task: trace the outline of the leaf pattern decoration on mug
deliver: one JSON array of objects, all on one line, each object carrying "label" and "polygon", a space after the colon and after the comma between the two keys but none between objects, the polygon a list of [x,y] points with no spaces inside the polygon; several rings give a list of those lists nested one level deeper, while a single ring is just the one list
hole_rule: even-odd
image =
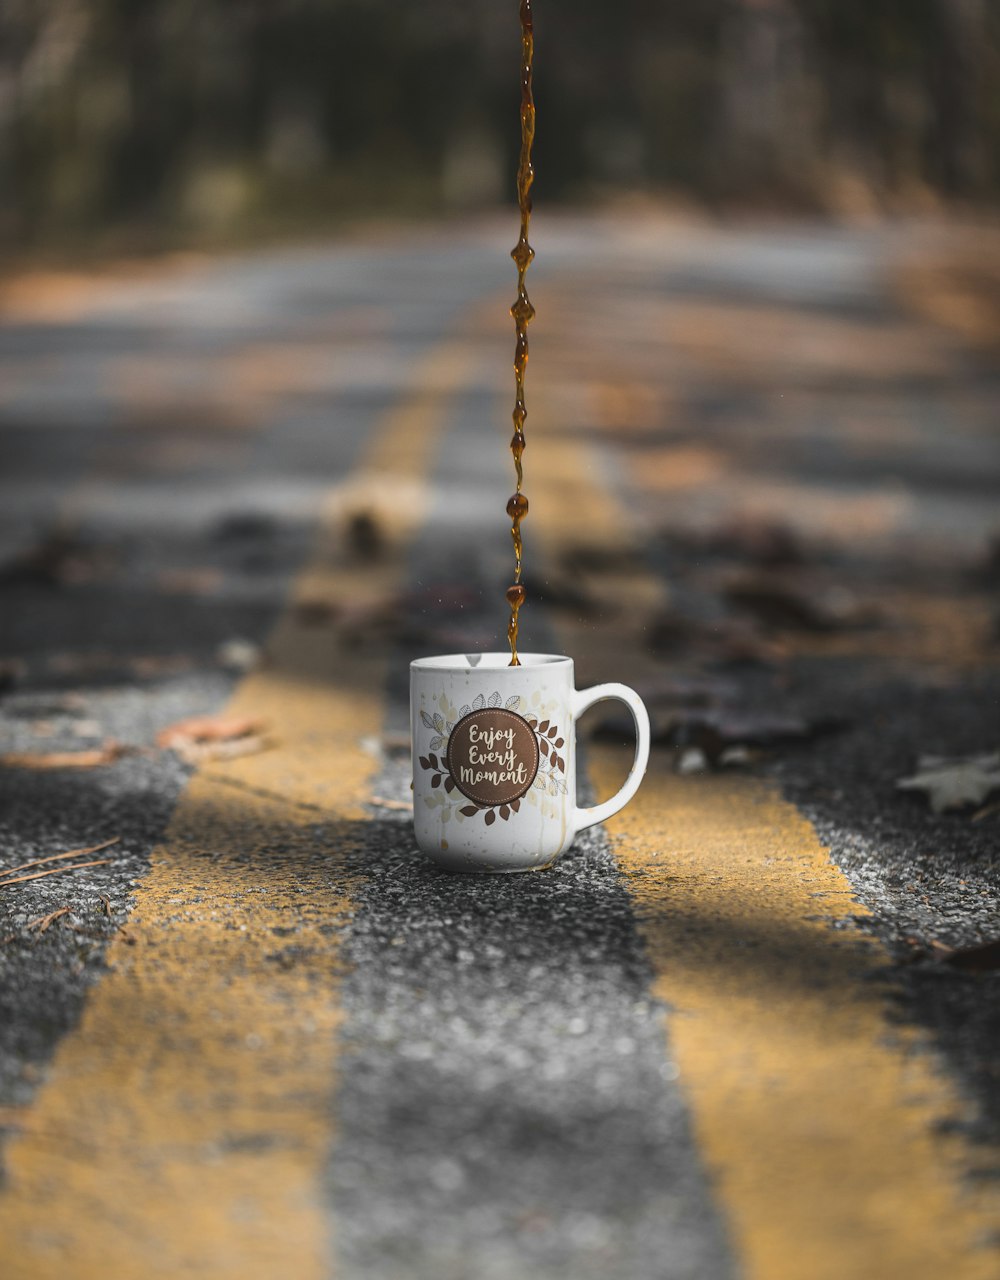
[{"label": "leaf pattern decoration on mug", "polygon": [[447,719],[438,712],[420,711],[421,723],[431,732],[426,753],[418,756],[420,767],[431,775],[429,782],[432,790],[441,792],[439,803],[448,806],[448,798],[457,790],[470,802],[456,807],[460,819],[482,816],[486,826],[492,826],[498,819],[505,822],[520,810],[522,795],[492,804],[471,799],[458,787],[449,764],[449,742],[456,725],[472,713],[503,709],[512,713],[530,728],[538,748],[537,769],[527,790],[554,797],[567,795],[565,741],[563,734],[551,716],[540,720],[537,714],[521,710],[523,700],[520,695],[511,695],[505,701],[498,690],[488,694],[478,694],[471,703],[457,709],[448,707],[444,694],[437,700],[453,719]]}]

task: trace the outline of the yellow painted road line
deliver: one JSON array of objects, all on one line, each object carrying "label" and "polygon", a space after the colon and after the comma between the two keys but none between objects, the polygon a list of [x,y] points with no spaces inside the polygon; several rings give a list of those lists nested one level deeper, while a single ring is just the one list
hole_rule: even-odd
[{"label": "yellow painted road line", "polygon": [[[997,1194],[961,1184],[962,1169],[982,1159],[934,1126],[960,1112],[960,1102],[915,1035],[888,1026],[876,970],[887,958],[863,943],[848,917],[864,911],[849,901],[849,886],[808,823],[765,780],[725,775],[678,779],[664,754],[656,753],[648,781],[632,805],[608,824],[655,972],[654,993],[673,1009],[669,1042],[692,1113],[697,1145],[714,1181],[748,1280],[993,1280],[1000,1272],[1000,1252],[983,1244],[1000,1219]],[[595,751],[593,774],[599,789],[616,787],[622,766],[618,752]],[[816,915],[841,917],[838,932]]]},{"label": "yellow painted road line", "polygon": [[[154,1276],[310,1280],[327,1275],[331,1243],[321,1181],[331,1144],[338,1022],[338,932],[351,903],[350,852],[363,837],[364,806],[375,764],[359,741],[381,729],[387,657],[384,646],[338,647],[337,632],[294,607],[295,599],[357,601],[399,587],[404,570],[403,543],[420,518],[427,474],[451,398],[478,372],[474,348],[457,341],[440,348],[419,370],[415,392],[380,424],[352,480],[334,495],[319,544],[269,645],[267,664],[236,689],[227,711],[265,717],[280,744],[271,752],[208,766],[190,780],[136,897],[135,913],[108,951],[108,973],[87,999],[81,1023],[60,1045],[44,1084],[7,1149],[0,1217],[3,1280],[139,1280]],[[346,505],[377,500],[392,511],[390,548],[374,565],[351,563],[339,527]]]},{"label": "yellow painted road line", "polygon": [[[672,1009],[668,1044],[690,1107],[698,1148],[715,1186],[742,1273],[750,1280],[990,1280],[1000,1274],[1000,1251],[986,1244],[1000,1220],[1000,1198],[984,1184],[963,1183],[962,1174],[985,1159],[957,1138],[934,1131],[940,1120],[961,1113],[962,1103],[918,1036],[889,1026],[876,974],[888,958],[853,927],[849,916],[861,914],[848,880],[831,861],[813,829],[767,780],[732,774],[678,778],[666,753],[654,751],[649,774],[635,801],[607,824],[653,967],[655,994]],[[579,538],[615,546],[627,537],[628,515],[601,483],[599,459],[567,437],[563,442],[539,429],[533,436],[532,527],[548,557]],[[637,663],[610,621],[603,635],[564,614],[559,628],[566,651],[580,657],[588,679],[635,679]],[[591,750],[591,773],[601,795],[613,793],[627,771],[628,752],[604,747]],[[538,416],[547,425],[556,416],[547,405]],[[621,653],[629,652],[629,671],[620,669]]]}]

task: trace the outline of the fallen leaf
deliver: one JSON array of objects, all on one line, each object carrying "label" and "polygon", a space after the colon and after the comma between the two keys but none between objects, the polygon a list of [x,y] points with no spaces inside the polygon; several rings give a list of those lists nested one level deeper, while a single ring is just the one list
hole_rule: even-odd
[{"label": "fallen leaf", "polygon": [[102,747],[86,751],[45,753],[31,752],[14,752],[0,755],[0,765],[9,767],[36,770],[75,769],[88,769],[102,766],[112,763],[125,753],[125,748],[119,743],[109,738]]},{"label": "fallen leaf", "polygon": [[901,790],[925,792],[934,813],[950,811],[974,805],[979,806],[991,795],[1000,789],[1000,751],[972,756],[950,758],[935,756],[923,756],[918,759],[917,772],[911,776],[897,780],[896,787]]},{"label": "fallen leaf", "polygon": [[272,738],[256,734],[249,734],[236,738],[201,742],[195,741],[175,741],[170,748],[188,764],[199,764],[211,761],[229,760],[257,754],[271,749],[275,744]]},{"label": "fallen leaf", "polygon": [[157,745],[164,748],[171,748],[180,743],[202,743],[232,740],[259,733],[265,726],[260,719],[248,717],[200,716],[187,718],[166,727],[157,734]]},{"label": "fallen leaf", "polygon": [[231,717],[206,716],[189,718],[162,729],[156,739],[158,747],[172,750],[188,763],[197,764],[207,761],[231,759],[259,753],[273,746],[272,740],[264,736],[265,722],[251,717]]}]

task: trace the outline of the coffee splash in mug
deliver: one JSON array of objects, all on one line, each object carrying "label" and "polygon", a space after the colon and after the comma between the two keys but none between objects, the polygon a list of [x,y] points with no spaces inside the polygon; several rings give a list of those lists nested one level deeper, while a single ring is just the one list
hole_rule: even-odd
[{"label": "coffee splash in mug", "polygon": [[522,546],[521,521],[528,512],[528,498],[522,493],[523,477],[522,457],[526,444],[524,430],[526,415],[524,386],[528,352],[527,326],[536,313],[525,288],[525,274],[535,255],[528,238],[532,206],[530,192],[534,177],[532,150],[535,128],[535,109],[533,95],[533,21],[530,0],[520,0],[521,47],[521,144],[517,183],[520,218],[520,236],[511,255],[518,269],[517,297],[510,311],[515,323],[516,340],[514,362],[516,394],[513,416],[514,431],[510,445],[516,471],[516,488],[505,508],[510,519],[515,561],[514,583],[506,589],[505,597],[510,610],[507,634],[511,655],[510,666],[520,666],[517,650],[519,614],[526,595],[522,580]]}]

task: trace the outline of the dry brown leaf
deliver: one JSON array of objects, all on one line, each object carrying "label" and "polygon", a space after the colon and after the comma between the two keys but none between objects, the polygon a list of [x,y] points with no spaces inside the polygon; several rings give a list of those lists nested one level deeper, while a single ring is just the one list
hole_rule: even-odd
[{"label": "dry brown leaf", "polygon": [[75,769],[86,769],[98,767],[112,763],[124,754],[125,748],[115,740],[109,739],[99,748],[84,751],[47,753],[31,752],[13,752],[0,755],[0,765],[9,767],[36,770]]},{"label": "dry brown leaf", "polygon": [[272,748],[276,744],[272,738],[257,734],[248,734],[237,738],[202,741],[183,739],[172,742],[169,747],[188,764],[199,764],[210,761],[228,760],[256,754]]},{"label": "dry brown leaf", "polygon": [[187,763],[198,764],[214,760],[226,760],[259,753],[274,745],[273,741],[264,735],[265,723],[259,719],[250,717],[205,716],[186,719],[167,727],[157,735],[157,744],[161,747],[171,749]]},{"label": "dry brown leaf", "polygon": [[176,748],[181,745],[214,743],[234,740],[258,734],[265,728],[264,722],[256,718],[246,717],[202,716],[188,718],[168,726],[159,732],[156,739],[157,745],[164,748]]}]

